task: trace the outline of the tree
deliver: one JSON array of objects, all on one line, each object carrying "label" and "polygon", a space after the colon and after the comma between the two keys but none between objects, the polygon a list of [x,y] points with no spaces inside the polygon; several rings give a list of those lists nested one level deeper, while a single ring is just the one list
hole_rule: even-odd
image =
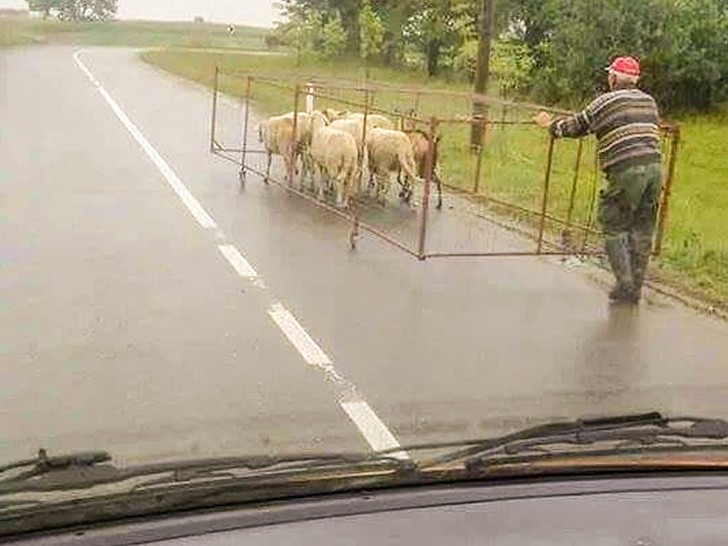
[{"label": "tree", "polygon": [[28,4],[30,11],[42,13],[44,18],[47,18],[50,14],[52,10],[60,9],[62,0],[26,0]]},{"label": "tree", "polygon": [[474,35],[475,31],[475,16],[472,9],[478,5],[471,0],[413,0],[413,13],[409,18],[403,30],[403,37],[407,40],[417,44],[425,58],[425,64],[428,75],[432,76],[438,74],[443,65],[443,59],[450,65],[466,37]]},{"label": "tree", "polygon": [[606,82],[603,68],[614,56],[629,54],[639,58],[643,67],[642,86],[654,95],[664,110],[705,109],[727,98],[728,64],[728,10],[725,0],[643,0],[637,3],[630,0],[545,0],[550,10],[548,16],[541,16],[540,21],[550,21],[534,50],[535,66],[532,76],[533,90],[537,98],[550,102],[564,102],[581,103],[605,88]]},{"label": "tree", "polygon": [[278,6],[287,17],[300,16],[305,13],[318,13],[323,16],[324,24],[332,17],[338,17],[339,22],[344,30],[346,37],[345,47],[351,54],[359,54],[359,37],[358,18],[361,0],[279,0]]},{"label": "tree", "polygon": [[384,38],[384,26],[368,0],[364,0],[359,15],[360,43],[360,55],[367,67],[369,62],[376,54],[380,52]]},{"label": "tree", "polygon": [[106,21],[114,18],[118,9],[117,0],[60,0],[60,10],[59,17],[64,20],[75,21]]},{"label": "tree", "polygon": [[[500,91],[503,96],[526,89],[530,80],[530,75],[534,65],[534,61],[526,45],[521,42],[506,37],[502,37],[492,43],[490,66],[491,74],[498,84]],[[465,75],[471,83],[474,81],[477,62],[478,44],[477,40],[472,39],[465,42],[460,49],[456,57],[454,66],[457,71]]]},{"label": "tree", "polygon": [[342,54],[347,43],[348,34],[342,23],[341,17],[337,14],[328,18],[321,28],[320,36],[317,41],[321,51],[324,56],[329,57],[334,57]]}]

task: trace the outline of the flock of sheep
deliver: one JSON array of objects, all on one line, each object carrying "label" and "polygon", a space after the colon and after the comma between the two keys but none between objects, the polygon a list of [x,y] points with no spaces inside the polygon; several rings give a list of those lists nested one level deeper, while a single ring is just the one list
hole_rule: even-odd
[{"label": "flock of sheep", "polygon": [[[426,175],[428,153],[430,145],[428,134],[419,130],[397,130],[390,119],[382,115],[344,112],[328,109],[324,112],[291,112],[266,119],[259,125],[259,140],[264,145],[267,155],[266,182],[269,178],[272,155],[282,155],[288,176],[297,171],[299,159],[302,167],[301,184],[304,188],[307,181],[320,200],[328,189],[335,191],[337,208],[347,209],[350,205],[352,198],[364,190],[360,184],[366,170],[368,174],[367,192],[374,190],[378,203],[385,204],[389,193],[391,175],[396,174],[400,188],[399,197],[409,204],[413,191],[414,184],[423,180]],[[433,142],[433,178],[437,184],[439,193],[438,208],[442,207],[441,183],[435,172],[437,160],[437,145],[439,138]]]}]

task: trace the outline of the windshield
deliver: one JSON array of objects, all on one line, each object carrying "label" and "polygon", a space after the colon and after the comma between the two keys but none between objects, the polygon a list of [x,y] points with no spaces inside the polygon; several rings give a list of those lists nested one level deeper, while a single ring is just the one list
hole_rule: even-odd
[{"label": "windshield", "polygon": [[[178,462],[207,461],[192,474],[222,480],[221,459],[245,476],[316,468],[347,482],[343,467],[380,476],[426,462],[462,464],[462,450],[485,441],[547,424],[659,413],[662,422],[588,443],[548,440],[546,449],[610,452],[648,437],[665,452],[676,447],[673,418],[728,420],[728,260],[725,174],[728,170],[726,10],[722,1],[574,3],[572,11],[548,8],[555,3],[503,1],[203,1],[0,1],[0,468],[0,495],[18,496],[17,478],[27,471],[41,490],[61,479],[72,489],[74,467],[104,468],[83,479],[117,483],[130,477],[115,471],[152,467],[164,485]],[[687,438],[712,448],[723,446],[720,433],[703,437],[691,428]],[[436,454],[412,446],[440,444]],[[503,456],[500,443],[485,450]]]}]

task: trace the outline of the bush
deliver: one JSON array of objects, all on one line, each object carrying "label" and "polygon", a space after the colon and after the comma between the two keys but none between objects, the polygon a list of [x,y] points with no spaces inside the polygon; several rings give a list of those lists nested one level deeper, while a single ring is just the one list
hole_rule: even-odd
[{"label": "bush", "polygon": [[583,102],[605,88],[606,80],[603,69],[614,56],[629,54],[641,59],[643,67],[643,87],[654,95],[664,110],[707,109],[728,97],[728,3],[723,0],[615,0],[596,2],[592,0],[550,0],[552,20],[548,22],[549,29],[537,45],[531,44],[531,53],[539,61],[532,73],[532,90],[538,99],[547,102]]}]

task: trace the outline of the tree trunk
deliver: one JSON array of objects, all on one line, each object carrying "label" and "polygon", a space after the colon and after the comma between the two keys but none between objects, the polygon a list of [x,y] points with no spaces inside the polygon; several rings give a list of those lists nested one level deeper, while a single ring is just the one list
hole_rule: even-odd
[{"label": "tree trunk", "polygon": [[441,42],[438,40],[431,40],[426,47],[426,54],[427,70],[428,76],[435,76],[439,70],[439,61],[441,46]]}]

